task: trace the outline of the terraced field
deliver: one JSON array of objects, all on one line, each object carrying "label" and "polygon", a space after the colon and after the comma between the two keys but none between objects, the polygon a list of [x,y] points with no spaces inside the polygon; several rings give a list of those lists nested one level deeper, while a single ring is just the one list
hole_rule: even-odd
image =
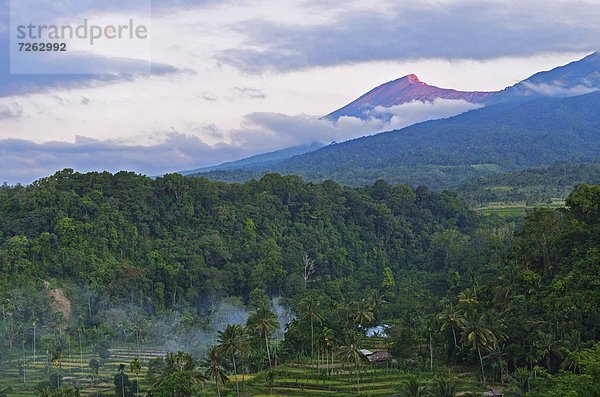
[{"label": "terraced field", "polygon": [[[281,396],[300,397],[333,395],[338,396],[358,396],[356,375],[350,368],[346,369],[339,367],[334,369],[330,374],[326,374],[324,368],[317,372],[315,368],[308,366],[290,366],[280,367],[275,370],[271,383],[261,376],[250,382],[251,396]],[[361,371],[360,384],[361,396],[392,396],[397,392],[397,388],[409,377],[409,373],[398,369],[372,366],[365,364]],[[483,391],[476,378],[470,374],[457,374],[460,380],[458,389],[459,393],[475,392],[479,394]],[[439,375],[448,375],[443,373],[425,373],[419,374],[423,380],[432,379]]]},{"label": "terraced field", "polygon": [[[101,360],[95,355],[84,353],[82,357],[75,350],[63,357],[62,363],[52,362],[48,366],[45,356],[37,356],[35,363],[32,356],[23,357],[27,365],[20,370],[16,357],[12,364],[6,363],[0,371],[0,390],[7,386],[11,388],[8,397],[21,396],[34,396],[37,384],[49,380],[52,374],[62,374],[62,385],[76,386],[80,391],[82,396],[114,396],[113,378],[117,373],[120,364],[126,364],[126,372],[132,380],[138,379],[129,369],[130,362],[139,355],[134,348],[124,347],[110,350],[111,358],[101,363],[98,376],[93,375],[88,364],[91,359]],[[299,397],[322,396],[358,396],[356,374],[351,366],[338,362],[326,366],[322,362],[317,369],[317,364],[306,361],[301,363],[293,363],[279,366],[273,370],[244,376],[244,384],[238,375],[241,391],[244,396],[280,396]],[[398,386],[412,373],[418,373],[421,380],[426,381],[441,375],[449,375],[446,371],[429,372],[423,369],[409,372],[396,368],[394,364],[386,365],[375,365],[364,362],[361,366],[360,375],[360,396],[394,396]],[[142,371],[139,375],[140,385],[140,395],[145,395],[150,386],[144,380],[150,359],[165,355],[163,351],[156,349],[144,349],[141,353]],[[452,374],[459,379],[459,391],[464,393],[469,391],[481,393],[483,389],[473,373]],[[235,379],[232,375],[229,382],[221,393],[223,397],[236,395]],[[207,396],[218,395],[214,383],[208,382],[201,395]],[[374,337],[365,347],[373,349],[383,348]]]},{"label": "terraced field", "polygon": [[[62,362],[53,361],[48,365],[45,355],[37,355],[35,362],[32,356],[15,358],[11,362],[5,362],[0,371],[0,388],[9,387],[8,397],[17,396],[33,396],[37,385],[41,382],[48,381],[53,374],[60,374],[62,384],[77,387],[83,396],[114,395],[113,377],[117,374],[120,363],[126,365],[126,374],[134,381],[137,376],[129,371],[129,364],[133,359],[138,357],[138,352],[133,348],[124,347],[110,350],[111,355],[108,360],[102,361],[98,356],[85,352],[81,355],[73,349],[70,354],[63,356]],[[147,362],[154,358],[164,356],[164,352],[157,349],[145,349],[140,352],[140,358],[143,363],[142,371],[139,375],[141,392],[149,386],[143,382],[147,369]],[[98,375],[93,375],[91,369],[88,364],[92,358],[100,362]],[[25,362],[24,366],[19,363]]]}]

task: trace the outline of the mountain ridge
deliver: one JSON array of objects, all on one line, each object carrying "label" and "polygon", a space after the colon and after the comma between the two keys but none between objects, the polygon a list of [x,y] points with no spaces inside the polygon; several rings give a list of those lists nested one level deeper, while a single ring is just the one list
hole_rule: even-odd
[{"label": "mountain ridge", "polygon": [[481,103],[487,98],[493,95],[496,92],[474,91],[461,91],[453,89],[441,88],[422,82],[416,74],[410,74],[405,76],[380,85],[369,91],[350,103],[335,111],[323,117],[334,121],[344,116],[365,118],[378,107],[388,108],[415,101],[428,102],[432,102],[436,99],[462,100],[472,103]]}]

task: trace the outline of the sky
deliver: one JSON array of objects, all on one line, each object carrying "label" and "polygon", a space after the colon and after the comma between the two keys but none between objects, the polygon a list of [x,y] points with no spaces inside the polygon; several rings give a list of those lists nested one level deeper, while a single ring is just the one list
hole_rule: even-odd
[{"label": "sky", "polygon": [[[112,74],[47,74],[27,75],[10,73],[10,0],[0,1],[0,183],[28,183],[67,167],[80,171],[127,170],[153,175],[202,167],[301,144],[340,141],[401,127],[418,121],[449,116],[473,108],[470,104],[447,101],[408,104],[394,109],[395,116],[389,122],[343,118],[337,123],[320,119],[378,85],[413,72],[423,81],[444,88],[491,91],[502,89],[534,74],[581,58],[597,49],[600,35],[600,1],[515,1],[429,0],[397,1],[263,0],[165,0],[153,2],[148,21],[151,41],[148,53],[107,43],[96,47],[94,57],[69,62],[94,64],[97,70],[110,70]],[[141,2],[114,1],[98,2],[79,0],[76,7],[67,6],[67,0],[55,0],[51,3],[60,9],[62,21],[76,21],[86,18],[102,21],[127,19]],[[150,61],[152,73],[118,73],[123,66]],[[34,4],[48,0],[12,0],[31,3],[31,16],[48,9]]]}]

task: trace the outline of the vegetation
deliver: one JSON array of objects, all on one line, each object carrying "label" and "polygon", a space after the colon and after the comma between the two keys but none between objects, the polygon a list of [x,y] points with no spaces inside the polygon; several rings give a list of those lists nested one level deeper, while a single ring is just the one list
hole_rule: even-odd
[{"label": "vegetation", "polygon": [[489,106],[447,119],[424,122],[403,129],[360,138],[339,144],[333,144],[312,152],[300,155],[273,165],[250,167],[231,171],[218,171],[202,175],[211,179],[238,182],[258,177],[269,172],[276,172],[299,175],[311,181],[321,181],[331,179],[349,186],[364,186],[373,184],[377,179],[383,179],[391,183],[403,183],[415,186],[426,185],[433,189],[455,188],[460,184],[472,178],[533,167],[547,166],[558,161],[567,161],[580,163],[597,161],[600,150],[600,120],[597,110],[600,105],[600,93],[567,98],[534,100],[526,103],[512,103]]},{"label": "vegetation", "polygon": [[[565,207],[532,209],[519,225],[497,216],[477,215],[458,195],[378,181],[369,187],[353,189],[329,181],[318,184],[306,183],[297,177],[274,175],[236,186],[172,174],[155,180],[133,174],[79,173],[66,170],[28,186],[0,187],[0,336],[0,393],[58,396],[110,394],[123,397],[148,393],[153,396],[238,395],[422,395],[447,396],[499,387],[517,396],[597,396],[600,392],[600,292],[600,185],[580,185],[566,198]],[[383,353],[381,361],[371,361],[367,350]]]}]

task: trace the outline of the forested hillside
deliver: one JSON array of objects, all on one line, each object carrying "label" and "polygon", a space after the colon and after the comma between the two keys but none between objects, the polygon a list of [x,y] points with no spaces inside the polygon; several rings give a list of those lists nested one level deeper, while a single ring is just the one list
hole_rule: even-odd
[{"label": "forested hillside", "polygon": [[325,147],[319,150],[292,158],[282,163],[265,168],[249,168],[237,171],[225,171],[206,174],[208,178],[220,180],[237,181],[272,171],[300,175],[311,181],[331,179],[350,186],[362,186],[371,184],[378,179],[384,179],[391,183],[405,183],[417,186],[422,184],[434,188],[452,188],[471,177],[482,176],[503,171],[548,165],[558,161],[585,162],[597,160],[600,152],[600,92],[576,97],[557,99],[541,99],[522,104],[500,104],[469,112],[452,118],[421,123],[399,130],[379,134]]},{"label": "forested hillside", "polygon": [[480,206],[492,203],[523,203],[527,205],[541,205],[550,203],[557,199],[566,199],[575,186],[587,183],[592,184],[600,184],[600,163],[583,164],[560,162],[547,167],[532,168],[489,176],[473,178],[460,184],[455,190],[464,198],[473,205]]},{"label": "forested hillside", "polygon": [[[361,368],[367,365],[357,349],[377,342],[364,340],[367,328],[385,324],[387,336],[379,341],[395,358],[394,371],[442,373],[465,367],[484,384],[491,382],[527,396],[564,396],[569,390],[597,397],[599,350],[593,345],[600,339],[600,286],[597,275],[600,270],[600,187],[583,185],[569,196],[566,210],[535,209],[519,227],[496,217],[479,217],[455,194],[380,182],[355,190],[329,181],[314,185],[294,176],[268,175],[258,181],[232,185],[172,174],[155,180],[129,173],[76,173],[67,169],[26,187],[0,188],[0,281],[2,349],[0,371],[20,363],[19,382],[26,384],[25,374],[35,363],[35,334],[45,350],[45,372],[51,379],[40,383],[35,390],[61,390],[62,357],[70,356],[71,341],[100,359],[93,368],[110,371],[109,358],[122,346],[134,346],[135,356],[141,359],[151,346],[162,351],[186,350],[209,357],[201,365],[185,354],[139,364],[148,367],[144,385],[156,396],[171,395],[172,387],[182,388],[181,395],[194,395],[193,389],[208,381],[232,395],[239,386],[224,375],[240,370],[259,374],[247,391],[249,396],[285,374],[273,368],[305,358],[311,362],[352,362],[359,389]],[[336,374],[307,364],[307,371],[336,385]],[[196,384],[187,383],[196,365],[208,369]],[[174,360],[189,360],[190,373],[173,370]],[[246,347],[226,347],[230,330]],[[459,382],[463,390],[482,390],[472,380]],[[125,376],[122,367],[113,384],[118,389]],[[404,379],[387,381],[386,393]],[[97,387],[100,378],[92,377],[88,387]],[[218,336],[219,347],[208,351]],[[130,385],[126,396],[134,396]],[[291,387],[283,380],[281,388]]]}]

